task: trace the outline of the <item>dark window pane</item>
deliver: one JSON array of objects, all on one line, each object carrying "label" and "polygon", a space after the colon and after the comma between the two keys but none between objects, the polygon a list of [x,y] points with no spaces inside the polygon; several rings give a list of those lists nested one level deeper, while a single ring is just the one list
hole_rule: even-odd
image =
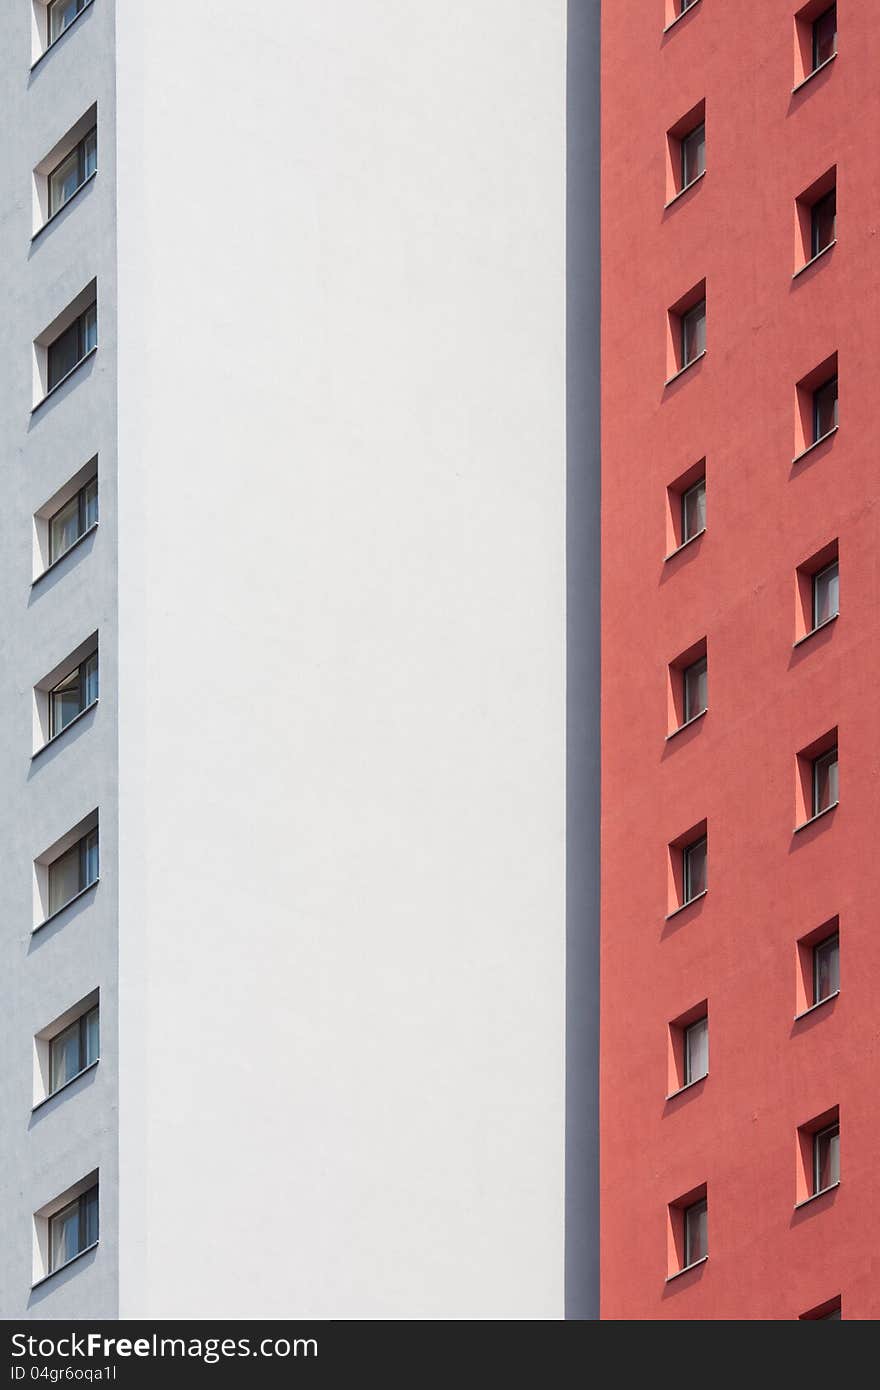
[{"label": "dark window pane", "polygon": [[696,717],[707,708],[707,659],[704,657],[686,669],[683,674],[684,707],[683,712],[685,722]]},{"label": "dark window pane", "polygon": [[704,838],[685,849],[683,854],[684,902],[688,902],[706,890],[707,886],[707,839]]},{"label": "dark window pane", "polygon": [[838,424],[838,380],[836,375],[816,390],[813,397],[814,417],[814,442],[819,440]]},{"label": "dark window pane", "polygon": [[80,336],[78,320],[72,324],[48,347],[48,390],[53,389],[76,365],[82,355],[79,348]]},{"label": "dark window pane", "polygon": [[85,6],[87,0],[53,0],[49,8],[49,22],[48,31],[50,43],[55,41]]},{"label": "dark window pane", "polygon": [[84,1045],[84,1055],[82,1061],[83,1066],[87,1066],[98,1060],[100,1053],[100,1020],[98,1008],[93,1008],[83,1021]]},{"label": "dark window pane", "polygon": [[82,1067],[80,1037],[80,1022],[78,1020],[50,1041],[50,1094],[52,1094],[78,1074]]},{"label": "dark window pane", "polygon": [[840,1170],[839,1165],[839,1124],[835,1124],[815,1135],[814,1140],[814,1192],[821,1192],[839,1181]]},{"label": "dark window pane", "polygon": [[836,236],[836,188],[814,204],[811,213],[812,234],[811,239],[811,256],[816,256],[834,241]]},{"label": "dark window pane", "polygon": [[81,676],[81,670],[78,666],[69,676],[50,692],[50,736],[54,736],[61,732],[84,708],[83,687]]},{"label": "dark window pane", "polygon": [[705,529],[706,519],[706,501],[705,480],[701,480],[682,495],[682,542],[686,541]]},{"label": "dark window pane", "polygon": [[98,1238],[98,1187],[92,1189],[81,1198],[82,1208],[82,1248],[84,1249],[96,1242]]},{"label": "dark window pane", "polygon": [[838,753],[836,747],[815,760],[813,764],[813,813],[815,816],[838,802]]},{"label": "dark window pane", "polygon": [[681,141],[681,188],[685,188],[705,171],[705,124],[701,124]]},{"label": "dark window pane", "polygon": [[708,1255],[707,1224],[707,1202],[703,1200],[686,1209],[684,1216],[685,1238],[685,1268]]},{"label": "dark window pane", "polygon": [[681,344],[682,358],[681,367],[686,366],[705,350],[706,334],[706,307],[705,299],[683,315],[681,321],[682,342]]},{"label": "dark window pane", "polygon": [[817,945],[814,950],[814,1003],[818,1003],[839,991],[839,935],[836,935]]},{"label": "dark window pane", "polygon": [[839,610],[839,564],[836,561],[817,573],[813,578],[813,623],[814,629],[838,614]]},{"label": "dark window pane", "polygon": [[83,501],[83,529],[85,530],[96,523],[98,519],[98,488],[97,477],[87,484],[82,493]]},{"label": "dark window pane", "polygon": [[836,3],[816,19],[813,25],[813,71],[837,52],[837,18]]},{"label": "dark window pane", "polygon": [[58,910],[78,893],[82,886],[80,879],[80,846],[75,845],[51,864],[48,869],[48,910],[50,915]]}]

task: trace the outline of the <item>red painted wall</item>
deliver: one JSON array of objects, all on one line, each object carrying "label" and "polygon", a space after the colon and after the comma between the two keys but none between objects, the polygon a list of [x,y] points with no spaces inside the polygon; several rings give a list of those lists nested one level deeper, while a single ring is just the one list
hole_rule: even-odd
[{"label": "red painted wall", "polygon": [[[876,1174],[880,1137],[880,690],[880,430],[878,253],[880,249],[880,13],[872,0],[841,0],[838,56],[794,97],[796,0],[743,5],[703,0],[664,36],[665,0],[615,0],[603,8],[603,574],[602,1315],[610,1319],[790,1319],[840,1294],[844,1319],[880,1317],[880,1214]],[[836,914],[841,918],[840,997],[796,1025],[796,940]],[[836,436],[794,467],[796,382],[836,350],[839,354],[840,426]],[[795,1212],[799,1125],[837,1104],[841,1121],[841,1182],[836,1191]],[[840,618],[795,650],[796,567],[836,537],[840,548]],[[838,170],[838,244],[811,269],[794,280],[795,197],[835,163]],[[840,805],[810,829],[796,835],[796,751],[839,726]],[[667,1103],[667,1023],[704,998],[709,1000],[710,1070],[706,1081]],[[667,1284],[667,1204],[704,1182],[708,1190],[709,1259],[704,1265]],[[709,888],[700,902],[667,922],[668,843],[704,817],[709,827]],[[705,98],[707,134],[706,177],[666,211],[666,130]],[[666,487],[703,455],[707,460],[707,530],[703,537],[666,563]],[[708,644],[708,714],[668,742],[667,664],[705,636]],[[707,354],[667,388],[667,308],[704,277],[707,285]]]}]

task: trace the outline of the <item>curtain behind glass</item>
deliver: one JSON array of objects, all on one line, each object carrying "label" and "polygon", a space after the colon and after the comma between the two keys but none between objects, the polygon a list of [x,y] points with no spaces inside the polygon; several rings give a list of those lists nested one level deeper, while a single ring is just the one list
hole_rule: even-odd
[{"label": "curtain behind glass", "polygon": [[79,1223],[80,1219],[79,1204],[78,1200],[50,1219],[50,1272],[59,1268],[73,1258],[79,1251]]},{"label": "curtain behind glass", "polygon": [[78,1074],[81,1069],[80,1022],[79,1019],[50,1042],[50,1095]]},{"label": "curtain behind glass", "polygon": [[48,896],[49,900],[48,911],[50,916],[75,896],[80,890],[80,845],[78,844],[50,864],[48,870]]}]

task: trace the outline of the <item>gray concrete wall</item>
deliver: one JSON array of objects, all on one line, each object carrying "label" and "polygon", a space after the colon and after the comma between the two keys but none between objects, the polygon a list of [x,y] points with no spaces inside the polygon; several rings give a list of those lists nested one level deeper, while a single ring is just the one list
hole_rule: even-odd
[{"label": "gray concrete wall", "polygon": [[[0,454],[4,491],[0,520],[0,857],[0,1318],[113,1317],[117,1311],[116,823],[116,565],[114,5],[97,0],[32,72],[30,2],[4,5],[0,28],[0,304]],[[32,1293],[33,1212],[97,1167],[102,1178],[100,1247]],[[102,1055],[98,1067],[33,1115],[33,1036],[94,988],[102,990]],[[33,859],[97,806],[101,812],[101,880],[94,891],[34,937]],[[33,686],[96,628],[100,634],[102,695],[98,707],[33,763]],[[100,328],[98,354],[33,417],[32,341],[95,276],[98,280]],[[97,532],[33,590],[33,513],[95,454],[99,454],[100,520]],[[32,170],[95,100],[99,107],[99,173],[65,212],[33,243]]]}]

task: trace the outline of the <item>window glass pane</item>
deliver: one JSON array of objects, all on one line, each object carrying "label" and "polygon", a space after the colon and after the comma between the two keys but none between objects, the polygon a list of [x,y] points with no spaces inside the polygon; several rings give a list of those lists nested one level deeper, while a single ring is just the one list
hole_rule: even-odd
[{"label": "window glass pane", "polygon": [[82,694],[83,708],[86,708],[98,698],[99,689],[98,670],[98,656],[95,652],[82,666]]},{"label": "window glass pane", "polygon": [[837,50],[837,28],[836,5],[833,5],[813,23],[813,65],[814,69],[830,58]]},{"label": "window glass pane", "polygon": [[703,658],[684,670],[684,717],[685,723],[707,709],[707,659]]},{"label": "window glass pane", "polygon": [[79,533],[79,504],[78,497],[74,497],[51,519],[49,527],[49,562],[51,563],[60,557],[77,540]]},{"label": "window glass pane", "polygon": [[703,1018],[686,1029],[685,1036],[685,1083],[688,1084],[707,1075],[708,1071],[708,1018]]},{"label": "window glass pane", "polygon": [[705,125],[701,124],[681,142],[682,168],[682,188],[686,187],[705,171]]},{"label": "window glass pane", "polygon": [[77,321],[62,333],[48,348],[48,390],[56,385],[74,368],[80,358],[79,345],[79,322]]},{"label": "window glass pane", "polygon": [[707,1231],[707,1201],[701,1201],[688,1208],[685,1213],[685,1266],[689,1265],[706,1256],[708,1252]]},{"label": "window glass pane", "polygon": [[686,366],[705,350],[706,334],[705,336],[706,319],[705,300],[683,315],[682,322],[682,366]]},{"label": "window glass pane", "polygon": [[80,1034],[80,1024],[78,1020],[50,1041],[50,1094],[54,1092],[79,1073],[81,1069]]},{"label": "window glass pane", "polygon": [[83,1209],[82,1233],[83,1239],[82,1249],[84,1249],[96,1242],[98,1238],[98,1188],[94,1187],[81,1198]]},{"label": "window glass pane", "polygon": [[684,876],[684,902],[689,901],[707,889],[707,842],[705,838],[686,849],[683,856]]},{"label": "window glass pane", "polygon": [[820,625],[839,613],[839,566],[837,561],[814,576],[813,585],[813,617],[814,627]]},{"label": "window glass pane", "polygon": [[50,692],[50,736],[54,736],[61,732],[83,709],[83,689],[81,679],[81,670],[78,666],[74,672]]},{"label": "window glass pane", "polygon": [[813,206],[811,215],[812,229],[812,238],[811,253],[815,256],[833,242],[836,236],[836,190],[833,191],[821,199]]},{"label": "window glass pane", "polygon": [[49,1235],[50,1253],[50,1272],[59,1268],[79,1252],[79,1200],[51,1218]]},{"label": "window glass pane", "polygon": [[815,1168],[814,1175],[814,1191],[819,1192],[839,1181],[839,1124],[828,1128],[815,1136],[814,1143]]},{"label": "window glass pane", "polygon": [[92,304],[85,312],[82,319],[83,335],[82,346],[84,355],[97,346],[97,314],[96,305]]},{"label": "window glass pane", "polygon": [[90,481],[83,490],[83,519],[85,530],[98,521],[98,485],[97,478]]},{"label": "window glass pane", "polygon": [[817,814],[836,803],[838,799],[838,751],[835,749],[816,759],[813,765],[814,775],[814,800],[813,813]]},{"label": "window glass pane", "polygon": [[85,887],[97,881],[99,870],[99,843],[97,829],[88,835],[81,843],[82,855],[82,871],[83,875],[81,887]]},{"label": "window glass pane", "polygon": [[49,215],[56,213],[69,199],[77,189],[81,183],[79,150],[74,150],[51,175],[49,181]]},{"label": "window glass pane", "polygon": [[48,866],[48,890],[49,902],[48,911],[50,915],[57,911],[80,891],[80,845],[76,845]]},{"label": "window glass pane", "polygon": [[706,516],[706,502],[705,481],[702,480],[682,495],[682,542],[686,541],[704,529]]},{"label": "window glass pane", "polygon": [[100,1017],[99,1010],[97,1007],[90,1011],[85,1020],[84,1032],[85,1036],[85,1056],[83,1060],[83,1065],[90,1065],[97,1060],[100,1054]]},{"label": "window glass pane", "polygon": [[49,10],[49,43],[54,42],[84,7],[87,0],[53,0]]},{"label": "window glass pane", "polygon": [[814,439],[818,440],[838,424],[838,384],[836,376],[818,389],[814,394]]},{"label": "window glass pane", "polygon": [[836,935],[814,948],[814,1003],[818,1003],[839,991],[839,936]]},{"label": "window glass pane", "polygon": [[94,128],[86,136],[83,142],[82,153],[82,175],[84,181],[97,170],[97,132]]}]

